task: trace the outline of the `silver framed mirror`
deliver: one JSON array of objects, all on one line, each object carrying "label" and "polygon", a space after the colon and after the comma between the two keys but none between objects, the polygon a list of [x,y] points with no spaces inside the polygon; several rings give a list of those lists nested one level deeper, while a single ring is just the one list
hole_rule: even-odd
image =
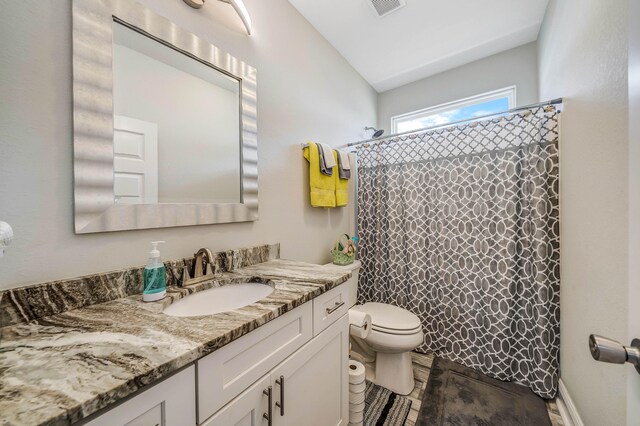
[{"label": "silver framed mirror", "polygon": [[258,219],[257,92],[257,72],[252,67],[131,0],[73,0],[74,187],[75,233],[87,233],[252,221]]}]

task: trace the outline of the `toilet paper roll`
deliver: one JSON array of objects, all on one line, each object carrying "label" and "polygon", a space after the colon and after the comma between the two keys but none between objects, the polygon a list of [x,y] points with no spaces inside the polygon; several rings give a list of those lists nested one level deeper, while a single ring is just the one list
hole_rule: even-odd
[{"label": "toilet paper roll", "polygon": [[371,331],[371,316],[363,312],[353,309],[349,309],[348,312],[350,327],[350,335],[363,339],[367,338]]},{"label": "toilet paper roll", "polygon": [[365,420],[363,419],[364,415],[364,411],[359,411],[361,412],[350,412],[349,415],[349,425],[363,425],[362,421],[360,421],[360,419]]},{"label": "toilet paper roll", "polygon": [[358,393],[353,393],[349,392],[349,403],[352,404],[359,404],[364,402],[365,400],[365,394],[364,392]]},{"label": "toilet paper roll", "polygon": [[362,383],[356,384],[350,384],[349,387],[349,391],[355,393],[359,393],[364,392],[366,387],[366,383],[363,381]]},{"label": "toilet paper roll", "polygon": [[364,410],[365,406],[365,402],[363,400],[363,402],[356,404],[349,404],[349,411],[352,412],[360,412]]},{"label": "toilet paper roll", "polygon": [[365,367],[360,363],[351,359],[349,362],[349,384],[359,384],[364,382],[365,378]]},{"label": "toilet paper roll", "polygon": [[364,413],[362,412],[353,412],[355,413],[350,413],[349,418],[349,422],[353,424],[362,424],[362,423],[364,419]]}]

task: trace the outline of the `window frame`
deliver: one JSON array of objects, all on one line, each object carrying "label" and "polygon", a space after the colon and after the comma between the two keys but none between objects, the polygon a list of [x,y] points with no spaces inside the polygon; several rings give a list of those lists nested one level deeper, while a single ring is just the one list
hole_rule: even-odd
[{"label": "window frame", "polygon": [[[516,104],[516,85],[503,88],[468,97],[422,109],[394,116],[391,119],[391,133],[394,134],[398,133],[398,124],[402,122],[424,118],[436,114],[475,105],[500,99],[507,97],[508,101],[509,109],[515,108]],[[405,131],[408,132],[413,132],[420,129]]]}]

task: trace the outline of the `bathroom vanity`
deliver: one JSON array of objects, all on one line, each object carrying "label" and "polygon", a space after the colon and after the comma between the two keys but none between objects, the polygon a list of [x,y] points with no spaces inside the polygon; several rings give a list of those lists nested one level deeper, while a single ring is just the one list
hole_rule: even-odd
[{"label": "bathroom vanity", "polygon": [[[217,253],[214,279],[188,287],[169,286],[167,299],[143,304],[140,293],[99,303],[86,300],[86,306],[75,306],[84,296],[105,297],[133,285],[140,268],[10,290],[0,293],[0,308],[4,325],[0,330],[0,412],[6,424],[175,425],[346,425],[348,421],[348,308],[355,304],[356,282],[347,268],[331,265],[322,266],[278,259],[278,245]],[[245,282],[263,283],[272,286],[274,291],[262,300],[228,312],[190,317],[176,317],[163,313],[170,305],[214,287],[227,286]],[[164,263],[176,269],[180,262],[172,261]],[[66,308],[55,304],[65,299]]]},{"label": "bathroom vanity", "polygon": [[350,288],[355,282],[349,281],[300,306],[203,358],[186,368],[90,421],[89,425],[194,424],[211,426],[248,425],[346,425],[348,421],[348,357],[349,327],[347,309],[356,301],[349,298]]}]

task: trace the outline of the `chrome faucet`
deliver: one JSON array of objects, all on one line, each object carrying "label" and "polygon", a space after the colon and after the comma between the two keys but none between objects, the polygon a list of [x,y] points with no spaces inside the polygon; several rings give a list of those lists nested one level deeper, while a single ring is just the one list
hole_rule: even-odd
[{"label": "chrome faucet", "polygon": [[189,273],[188,268],[184,267],[183,275],[182,286],[186,286],[195,284],[212,279],[214,275],[214,257],[211,251],[206,248],[200,248],[194,255],[194,264],[192,274]]}]

